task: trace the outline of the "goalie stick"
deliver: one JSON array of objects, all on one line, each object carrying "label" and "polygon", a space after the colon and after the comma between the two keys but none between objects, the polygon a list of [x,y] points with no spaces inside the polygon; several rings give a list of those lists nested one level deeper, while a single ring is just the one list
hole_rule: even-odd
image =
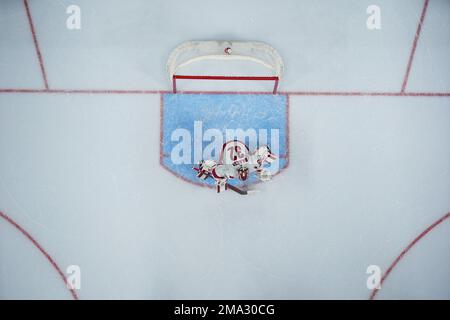
[{"label": "goalie stick", "polygon": [[252,193],[252,190],[244,190],[230,184],[226,183],[225,187],[227,191],[229,189],[241,195],[249,195],[247,194]]},{"label": "goalie stick", "polygon": [[[235,186],[232,185],[228,183],[226,183],[225,186],[226,190],[231,190],[241,195],[247,195],[256,191],[252,190],[244,190]],[[199,170],[199,168],[193,167],[194,170],[198,172]],[[207,178],[212,178],[210,174],[208,174]]]}]

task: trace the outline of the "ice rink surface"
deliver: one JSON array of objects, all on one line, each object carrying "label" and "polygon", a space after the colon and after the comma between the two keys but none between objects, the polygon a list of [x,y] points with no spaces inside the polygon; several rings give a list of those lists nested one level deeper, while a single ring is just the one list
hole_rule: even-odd
[{"label": "ice rink surface", "polygon": [[[130,1],[2,0],[0,10],[0,298],[111,299],[383,299],[450,299],[450,40],[450,1],[442,0],[241,1]],[[186,183],[160,166],[160,95],[171,88],[164,67],[171,50],[185,40],[263,40],[279,50],[287,68],[278,90],[289,98],[289,167],[267,184],[258,184],[259,193],[244,197],[229,192],[222,194]],[[80,266],[81,290],[68,290],[64,282],[69,265]],[[75,4],[81,8],[81,30],[67,30],[67,6]],[[367,267],[377,265],[384,276],[380,291],[367,288]],[[381,8],[381,30],[367,29],[368,7],[374,3]],[[245,84],[244,90],[265,90],[257,84]]]}]

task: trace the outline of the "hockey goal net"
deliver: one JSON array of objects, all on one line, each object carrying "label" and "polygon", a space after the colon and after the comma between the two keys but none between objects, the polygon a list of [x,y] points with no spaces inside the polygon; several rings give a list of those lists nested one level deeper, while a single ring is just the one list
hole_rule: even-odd
[{"label": "hockey goal net", "polygon": [[172,84],[173,92],[177,93],[177,81],[184,80],[253,81],[273,82],[273,94],[277,94],[278,85],[284,70],[284,64],[282,59],[278,52],[272,47],[265,43],[253,41],[248,42],[238,41],[190,41],[181,44],[172,51],[169,57],[166,68],[169,76],[169,80]]}]

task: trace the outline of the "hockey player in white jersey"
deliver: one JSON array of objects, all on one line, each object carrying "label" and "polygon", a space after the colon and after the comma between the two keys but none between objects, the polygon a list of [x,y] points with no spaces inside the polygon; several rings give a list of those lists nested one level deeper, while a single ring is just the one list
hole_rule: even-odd
[{"label": "hockey player in white jersey", "polygon": [[264,168],[264,164],[273,162],[276,158],[268,146],[262,146],[250,154],[249,149],[242,141],[234,140],[226,142],[223,146],[218,162],[211,160],[203,160],[199,163],[199,167],[194,169],[198,172],[197,177],[201,179],[213,178],[216,182],[216,188],[218,193],[224,191],[229,186],[227,183],[229,179],[237,178],[242,181],[247,180],[249,174],[254,172],[260,180],[267,181],[271,179],[271,175],[269,171]]}]

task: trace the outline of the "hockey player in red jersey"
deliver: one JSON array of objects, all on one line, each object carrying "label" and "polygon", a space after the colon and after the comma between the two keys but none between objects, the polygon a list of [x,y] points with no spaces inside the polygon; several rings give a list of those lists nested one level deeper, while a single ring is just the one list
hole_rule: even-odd
[{"label": "hockey player in red jersey", "polygon": [[[249,152],[249,148],[241,141],[234,140],[226,142],[223,146],[221,152],[218,162],[211,160],[203,160],[199,163],[199,167],[194,169],[198,172],[197,177],[201,179],[206,179],[210,177],[214,179],[216,183],[216,188],[218,193],[226,190],[227,186],[230,187],[227,183],[229,179],[233,179],[237,178],[242,181],[248,180],[249,174],[254,172],[260,180],[267,181],[271,179],[271,175],[269,171],[264,168],[264,164],[273,162],[276,158],[268,146],[261,146],[252,153]],[[239,190],[234,190],[240,193]]]}]

